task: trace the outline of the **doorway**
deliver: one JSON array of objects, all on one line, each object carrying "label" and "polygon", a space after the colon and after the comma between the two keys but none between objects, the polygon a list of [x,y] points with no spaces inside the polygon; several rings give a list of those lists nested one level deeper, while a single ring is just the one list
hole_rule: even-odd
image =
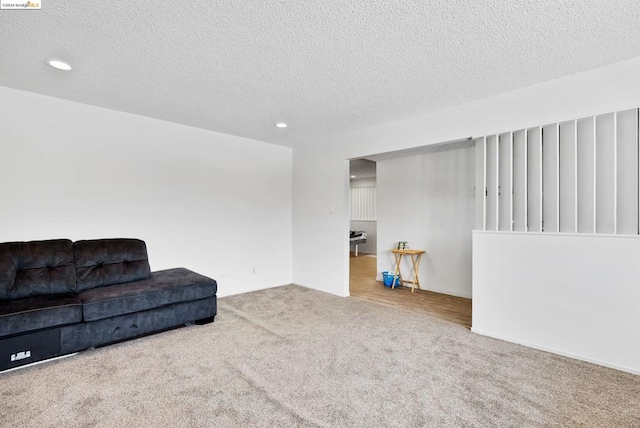
[{"label": "doorway", "polygon": [[349,259],[350,273],[350,295],[360,297],[365,296],[379,285],[377,281],[377,208],[376,201],[377,185],[376,162],[365,159],[350,160],[350,255]]},{"label": "doorway", "polygon": [[[471,233],[475,224],[475,148],[467,141],[461,144],[423,148],[422,152],[415,149],[410,153],[401,153],[378,155],[365,159],[376,163],[376,258],[372,260],[356,257],[352,250],[350,260],[350,296],[448,320],[469,328],[471,323]],[[388,288],[380,281],[381,272],[394,270],[394,258],[390,251],[398,241],[409,241],[409,248],[425,250],[419,274],[422,289],[411,293],[410,287]],[[403,275],[409,274],[409,266],[402,266]]]}]

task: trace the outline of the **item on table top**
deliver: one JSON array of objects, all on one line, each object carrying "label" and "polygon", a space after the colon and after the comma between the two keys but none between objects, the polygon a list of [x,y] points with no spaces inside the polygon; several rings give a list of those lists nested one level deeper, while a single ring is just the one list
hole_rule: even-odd
[{"label": "item on table top", "polygon": [[397,244],[397,249],[400,250],[404,250],[409,249],[409,246],[407,241],[399,241]]}]

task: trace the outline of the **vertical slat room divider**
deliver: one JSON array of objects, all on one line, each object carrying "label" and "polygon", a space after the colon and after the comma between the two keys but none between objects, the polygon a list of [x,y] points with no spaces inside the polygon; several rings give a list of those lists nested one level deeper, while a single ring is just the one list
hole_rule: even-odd
[{"label": "vertical slat room divider", "polygon": [[476,225],[479,230],[512,232],[583,233],[640,235],[639,110],[637,108],[476,138]]},{"label": "vertical slat room divider", "polygon": [[355,187],[350,189],[350,219],[356,221],[376,221],[376,187],[372,186],[368,187]]}]

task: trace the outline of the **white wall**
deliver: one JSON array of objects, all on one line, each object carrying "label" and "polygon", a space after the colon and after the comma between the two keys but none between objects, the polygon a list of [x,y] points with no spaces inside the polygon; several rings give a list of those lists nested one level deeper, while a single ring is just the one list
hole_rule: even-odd
[{"label": "white wall", "polygon": [[[293,277],[294,282],[340,295],[348,295],[348,266],[345,262],[348,249],[346,235],[349,228],[348,211],[348,159],[366,157],[376,154],[476,136],[481,136],[632,107],[640,105],[640,57],[619,63],[506,93],[493,97],[412,118],[325,139],[310,139],[296,141],[293,154],[294,162],[293,170],[294,186],[293,244],[294,252]],[[333,273],[329,278],[326,273],[328,268]],[[335,214],[328,214],[330,206]]]},{"label": "white wall", "polygon": [[310,144],[302,140],[296,143],[293,152],[293,232],[293,283],[340,296],[349,296],[349,243],[348,236],[350,218],[349,213],[349,162],[343,156],[344,152],[339,145]]},{"label": "white wall", "polygon": [[[367,234],[367,242],[364,244],[359,244],[358,249],[359,253],[364,254],[376,254],[377,248],[377,221],[362,221],[350,220],[350,230],[364,230]],[[376,177],[371,178],[355,179],[350,179],[350,188],[369,187],[376,187]]]},{"label": "white wall", "polygon": [[568,235],[537,233],[477,232],[473,236],[474,256],[473,331],[479,333],[574,357],[604,365],[640,374],[640,324],[637,319],[640,305],[640,238],[625,236]]},{"label": "white wall", "polygon": [[[525,88],[437,112],[325,139],[312,139],[296,141],[293,156],[294,203],[293,212],[293,282],[339,295],[348,295],[347,232],[349,226],[348,215],[348,159],[365,157],[376,154],[476,136],[481,136],[640,106],[640,56],[627,61]],[[625,295],[611,295],[610,310],[625,307]],[[547,269],[535,263],[521,265],[522,276],[535,269]],[[583,333],[590,336],[590,340],[602,341],[600,331]],[[610,282],[626,281],[620,274],[613,271]],[[621,250],[623,258],[628,259],[631,253],[627,247]],[[571,314],[567,314],[563,322],[572,323]],[[623,352],[634,352],[629,348],[617,348]],[[599,311],[597,305],[584,310]],[[602,360],[603,363],[614,365],[620,363]],[[484,257],[493,257],[493,253],[486,253]],[[635,358],[634,353],[624,358]],[[543,313],[547,308],[539,307]]]},{"label": "white wall", "polygon": [[[394,270],[394,256],[389,250],[399,241],[408,241],[409,247],[427,251],[422,257],[419,271],[421,288],[442,293],[471,298],[471,253],[472,247],[471,234],[475,221],[475,148],[471,147],[378,162],[377,168],[378,182],[378,272]],[[411,278],[412,272],[409,259],[405,258],[402,269],[403,275]]]},{"label": "white wall", "polygon": [[292,149],[147,118],[0,87],[0,216],[3,225],[0,229],[0,241],[63,238],[75,240],[108,237],[137,237],[147,242],[151,265],[154,270],[183,266],[214,278],[219,281],[219,296],[291,283]]}]

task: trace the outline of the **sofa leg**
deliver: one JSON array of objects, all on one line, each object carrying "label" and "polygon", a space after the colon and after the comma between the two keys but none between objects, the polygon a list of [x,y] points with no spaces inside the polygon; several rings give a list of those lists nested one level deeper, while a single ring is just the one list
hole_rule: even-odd
[{"label": "sofa leg", "polygon": [[211,317],[208,317],[206,318],[194,321],[194,324],[197,325],[201,325],[208,324],[214,322],[215,315]]}]

